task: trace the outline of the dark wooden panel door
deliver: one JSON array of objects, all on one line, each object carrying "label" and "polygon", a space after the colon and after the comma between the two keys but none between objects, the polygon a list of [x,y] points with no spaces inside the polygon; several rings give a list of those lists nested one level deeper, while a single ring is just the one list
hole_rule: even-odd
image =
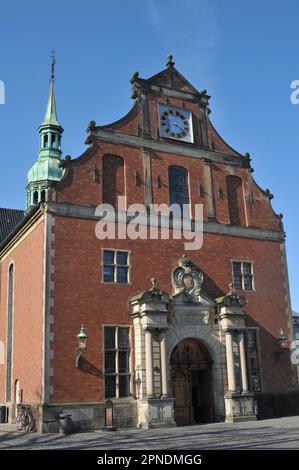
[{"label": "dark wooden panel door", "polygon": [[195,422],[202,423],[209,422],[213,420],[213,405],[212,401],[211,378],[211,370],[192,370],[192,401],[194,420]]},{"label": "dark wooden panel door", "polygon": [[186,377],[186,371],[181,370],[177,370],[173,378],[173,394],[175,398],[175,406],[174,410],[175,414],[175,419],[176,423],[182,425],[186,424],[190,424],[191,420],[191,411],[192,401],[190,396],[189,387],[188,377]]},{"label": "dark wooden panel door", "polygon": [[175,420],[178,425],[185,425],[194,423],[207,422],[213,419],[212,383],[211,368],[212,362],[208,353],[198,340],[191,339],[187,339],[180,342],[173,351],[171,357],[172,379],[172,390],[175,401],[174,408]]}]

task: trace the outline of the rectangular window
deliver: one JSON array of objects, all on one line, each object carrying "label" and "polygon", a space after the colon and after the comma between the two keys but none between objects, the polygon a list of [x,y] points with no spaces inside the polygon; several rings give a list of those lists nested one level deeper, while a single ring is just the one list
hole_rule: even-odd
[{"label": "rectangular window", "polygon": [[104,362],[105,384],[105,398],[115,398],[130,397],[130,382],[131,378],[130,357],[131,353],[130,332],[130,327],[104,326]]},{"label": "rectangular window", "polygon": [[129,282],[129,254],[127,251],[109,250],[103,250],[103,281],[109,283],[118,283],[125,284]]},{"label": "rectangular window", "polygon": [[233,261],[232,265],[233,271],[233,288],[236,290],[242,290],[251,291],[254,289],[253,284],[253,267],[251,262],[239,261]]},{"label": "rectangular window", "polygon": [[234,364],[235,378],[236,390],[241,390],[241,372],[240,359],[239,344],[238,335],[233,335],[233,354]]},{"label": "rectangular window", "polygon": [[251,392],[257,392],[262,391],[261,369],[260,364],[259,342],[258,333],[258,328],[246,328],[247,349],[248,363],[248,372],[250,388]]}]

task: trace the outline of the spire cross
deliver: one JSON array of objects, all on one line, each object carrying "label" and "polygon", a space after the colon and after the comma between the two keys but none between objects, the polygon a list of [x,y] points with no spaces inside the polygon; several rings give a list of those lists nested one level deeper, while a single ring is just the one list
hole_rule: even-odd
[{"label": "spire cross", "polygon": [[53,49],[51,52],[51,57],[52,61],[51,66],[51,79],[54,79],[55,71],[55,63],[56,65],[55,54],[56,53]]}]

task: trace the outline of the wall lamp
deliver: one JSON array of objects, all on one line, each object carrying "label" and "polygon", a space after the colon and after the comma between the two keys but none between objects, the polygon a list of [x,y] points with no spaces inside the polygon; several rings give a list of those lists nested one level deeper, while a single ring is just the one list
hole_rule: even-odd
[{"label": "wall lamp", "polygon": [[82,358],[84,351],[85,350],[87,345],[87,341],[88,337],[84,328],[84,326],[82,323],[81,328],[79,333],[76,337],[78,342],[78,350],[76,356],[76,362],[75,360],[76,367],[79,367],[79,363],[81,358]]},{"label": "wall lamp", "polygon": [[287,342],[287,337],[284,332],[283,328],[280,328],[279,336],[277,338],[279,342],[280,346],[280,350],[275,353],[278,355],[280,355],[284,353],[287,349],[287,345],[286,340]]}]

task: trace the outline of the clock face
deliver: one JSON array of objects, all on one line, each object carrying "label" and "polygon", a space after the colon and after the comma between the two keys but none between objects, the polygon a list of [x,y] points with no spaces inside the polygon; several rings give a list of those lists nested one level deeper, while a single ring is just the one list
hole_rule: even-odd
[{"label": "clock face", "polygon": [[160,132],[161,137],[180,140],[187,142],[193,142],[192,121],[192,113],[188,110],[164,105],[160,105],[159,110]]}]

